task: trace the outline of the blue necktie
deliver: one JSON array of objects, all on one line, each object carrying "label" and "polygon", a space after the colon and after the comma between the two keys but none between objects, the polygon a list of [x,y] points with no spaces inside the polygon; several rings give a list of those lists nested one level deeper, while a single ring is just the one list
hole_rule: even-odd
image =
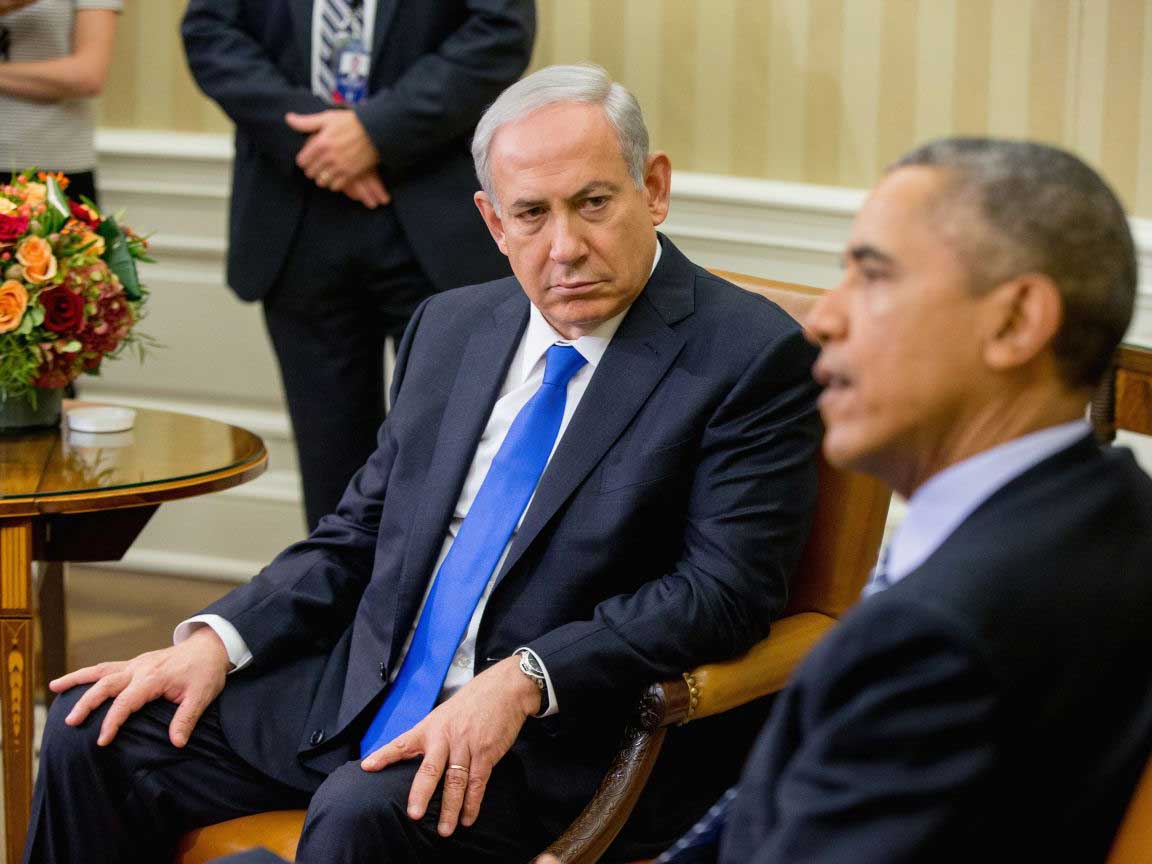
[{"label": "blue necktie", "polygon": [[402,666],[377,714],[361,742],[362,758],[416,725],[433,708],[452,659],[485,588],[535,490],[553,448],[563,416],[569,379],[587,362],[573,346],[554,345],[547,350],[545,372],[541,386],[516,416],[435,578]]}]

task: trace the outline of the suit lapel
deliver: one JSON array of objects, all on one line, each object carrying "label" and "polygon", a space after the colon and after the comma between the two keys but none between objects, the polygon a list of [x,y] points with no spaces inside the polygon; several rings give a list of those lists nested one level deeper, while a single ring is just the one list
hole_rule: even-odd
[{"label": "suit lapel", "polygon": [[478,442],[494,405],[527,321],[528,303],[526,296],[517,287],[516,294],[494,309],[492,325],[473,334],[465,346],[432,452],[434,456],[424,486],[421,503],[401,570],[400,593],[393,633],[394,651],[407,634],[407,623],[414,616],[441,547],[464,480],[473,460]]},{"label": "suit lapel", "polygon": [[293,30],[296,39],[298,51],[304,62],[304,72],[303,85],[310,88],[312,71],[312,30],[313,0],[289,0],[289,8],[293,23]]},{"label": "suit lapel", "polygon": [[501,572],[501,580],[562,505],[600,461],[643,406],[684,345],[683,339],[669,325],[690,312],[693,301],[694,270],[670,242],[665,241],[662,261],[645,290],[635,302],[613,338],[539,483],[536,494],[514,539]]},{"label": "suit lapel", "polygon": [[390,29],[399,0],[377,0],[375,20],[373,28],[371,53],[373,68],[378,61],[385,37]]}]

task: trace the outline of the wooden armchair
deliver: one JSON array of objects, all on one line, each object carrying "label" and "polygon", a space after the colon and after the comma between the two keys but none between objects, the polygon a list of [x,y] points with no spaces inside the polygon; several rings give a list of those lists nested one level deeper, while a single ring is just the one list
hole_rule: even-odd
[{"label": "wooden armchair", "polygon": [[[831,468],[821,457],[818,501],[813,526],[785,616],[774,625],[771,636],[738,660],[703,666],[685,673],[682,678],[652,686],[643,697],[612,766],[596,795],[566,833],[548,848],[565,864],[595,862],[624,826],[657,759],[668,726],[716,714],[782,689],[799,662],[857,597],[876,558],[888,510],[890,491],[875,479]],[[241,818],[186,834],[175,864],[201,864],[219,856],[261,845],[292,861],[305,812],[282,811]],[[821,290],[718,271],[722,277],[769,298],[801,322]]]},{"label": "wooden armchair", "polygon": [[[1098,439],[1103,443],[1112,442],[1118,429],[1145,435],[1152,435],[1152,350],[1125,346],[1118,352],[1113,374],[1109,375],[1093,403],[1092,418]],[[1152,860],[1152,755],[1132,799],[1106,864],[1146,864]]]}]

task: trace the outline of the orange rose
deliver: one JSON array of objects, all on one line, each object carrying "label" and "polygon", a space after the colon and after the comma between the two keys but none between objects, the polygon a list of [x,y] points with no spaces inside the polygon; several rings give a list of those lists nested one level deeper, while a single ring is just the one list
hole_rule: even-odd
[{"label": "orange rose", "polygon": [[18,328],[28,305],[28,294],[22,283],[14,280],[9,280],[0,285],[0,333],[9,332]]},{"label": "orange rose", "polygon": [[24,239],[17,245],[16,258],[24,267],[24,278],[33,283],[43,283],[54,277],[57,272],[57,261],[47,240],[36,236],[32,236]]},{"label": "orange rose", "polygon": [[44,183],[28,182],[25,187],[25,200],[27,204],[34,205],[39,204],[45,201],[47,193],[47,187]]},{"label": "orange rose", "polygon": [[84,231],[80,233],[81,245],[94,244],[85,252],[99,256],[103,255],[106,249],[105,242],[102,236],[90,231]]}]

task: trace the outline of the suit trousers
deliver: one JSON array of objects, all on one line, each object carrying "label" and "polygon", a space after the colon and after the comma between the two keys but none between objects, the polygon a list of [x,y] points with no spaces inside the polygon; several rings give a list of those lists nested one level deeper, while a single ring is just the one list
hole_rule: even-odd
[{"label": "suit trousers", "polygon": [[399,339],[417,305],[434,291],[431,284],[417,262],[390,205],[370,210],[340,194],[314,189],[308,193],[295,240],[278,279],[263,302],[265,322],[278,361],[293,428],[304,493],[308,530],[314,529],[320,518],[336,508],[347,483],[376,448],[376,435],[385,414],[384,352],[387,338]]},{"label": "suit trousers", "polygon": [[326,777],[317,772],[313,788],[295,788],[269,778],[236,756],[224,737],[215,703],[205,712],[186,748],[176,748],[168,741],[168,727],[176,707],[160,699],[130,717],[110,746],[98,747],[96,741],[107,703],[78,727],[65,726],[64,718],[87,688],[76,687],[54,700],[46,726],[24,863],[29,864],[124,864],[171,864],[180,835],[197,827],[266,810],[309,808],[296,860],[300,864],[394,864],[416,862],[504,862],[530,859],[552,839],[534,819],[522,769],[513,754],[501,761],[493,772],[477,824],[446,839],[438,837],[439,791],[424,817],[416,822],[406,815],[408,793],[419,762],[409,761],[372,774],[362,770],[356,760],[346,763]]}]

